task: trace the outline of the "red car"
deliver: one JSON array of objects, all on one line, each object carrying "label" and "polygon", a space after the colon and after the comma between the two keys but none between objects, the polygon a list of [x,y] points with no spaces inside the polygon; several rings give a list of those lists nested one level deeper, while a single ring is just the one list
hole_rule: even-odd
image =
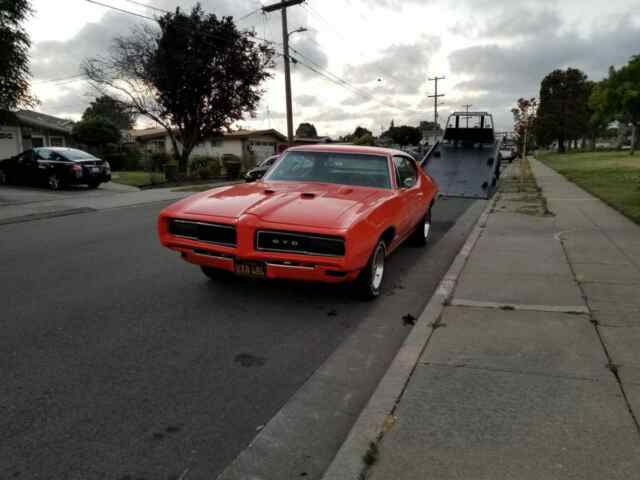
[{"label": "red car", "polygon": [[164,209],[159,215],[158,230],[162,245],[179,252],[184,260],[200,266],[205,274],[213,279],[223,270],[247,276],[335,283],[352,282],[360,296],[371,298],[379,295],[383,278],[385,258],[406,239],[417,245],[426,245],[431,229],[431,211],[438,188],[409,155],[397,150],[370,147],[313,145],[289,148],[261,181],[216,188],[184,199]]}]

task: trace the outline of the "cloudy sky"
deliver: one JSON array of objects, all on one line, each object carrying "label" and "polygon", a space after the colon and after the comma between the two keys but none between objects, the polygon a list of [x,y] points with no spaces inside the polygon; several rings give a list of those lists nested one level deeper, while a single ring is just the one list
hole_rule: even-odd
[{"label": "cloudy sky", "polygon": [[[493,113],[498,129],[511,128],[510,108],[520,96],[536,96],[541,78],[554,68],[579,67],[596,81],[606,75],[609,65],[624,65],[631,55],[640,54],[640,0],[508,0],[309,0],[303,5],[289,8],[289,30],[304,26],[309,31],[292,36],[293,55],[323,76],[298,63],[293,69],[294,125],[306,120],[316,124],[319,134],[338,135],[352,131],[359,124],[379,133],[393,119],[396,125],[433,119],[433,84],[427,77],[446,76],[438,88],[446,96],[441,99],[440,118],[465,104]],[[150,22],[82,0],[31,0],[35,11],[27,26],[33,43],[32,56],[33,90],[41,101],[41,112],[76,119],[95,95],[79,75],[82,60],[106,52],[113,37],[125,35],[136,25]],[[243,29],[255,29],[258,36],[281,43],[280,13],[252,13],[268,0],[200,0],[206,11],[235,16]],[[279,63],[254,120],[249,118],[239,124],[246,128],[276,128],[285,133],[284,104],[284,82]],[[106,4],[148,16],[158,15],[158,10],[192,6],[196,0],[98,0]]]}]

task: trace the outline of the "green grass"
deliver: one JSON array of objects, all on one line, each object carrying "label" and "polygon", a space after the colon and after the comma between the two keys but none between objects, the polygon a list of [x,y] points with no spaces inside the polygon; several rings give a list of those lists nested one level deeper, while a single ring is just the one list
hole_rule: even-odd
[{"label": "green grass", "polygon": [[137,187],[159,184],[167,182],[163,173],[154,173],[142,171],[118,171],[112,173],[112,182]]},{"label": "green grass", "polygon": [[640,155],[630,156],[628,152],[601,152],[564,154],[546,153],[538,153],[537,158],[563,175],[570,180],[599,198],[635,222],[640,224]]}]

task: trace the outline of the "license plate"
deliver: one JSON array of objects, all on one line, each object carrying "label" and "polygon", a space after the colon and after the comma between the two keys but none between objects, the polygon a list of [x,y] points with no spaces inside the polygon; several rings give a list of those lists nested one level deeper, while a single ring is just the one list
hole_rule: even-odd
[{"label": "license plate", "polygon": [[257,277],[266,277],[265,264],[258,262],[235,262],[235,270],[236,274],[244,276]]},{"label": "license plate", "polygon": [[99,167],[91,167],[90,171],[93,173],[99,173],[100,170]]}]

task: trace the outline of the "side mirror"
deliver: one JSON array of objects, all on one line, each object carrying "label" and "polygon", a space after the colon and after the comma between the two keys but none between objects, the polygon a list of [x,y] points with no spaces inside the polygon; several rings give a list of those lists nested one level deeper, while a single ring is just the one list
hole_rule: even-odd
[{"label": "side mirror", "polygon": [[415,184],[414,179],[410,178],[406,178],[403,182],[403,188],[411,188]]}]

